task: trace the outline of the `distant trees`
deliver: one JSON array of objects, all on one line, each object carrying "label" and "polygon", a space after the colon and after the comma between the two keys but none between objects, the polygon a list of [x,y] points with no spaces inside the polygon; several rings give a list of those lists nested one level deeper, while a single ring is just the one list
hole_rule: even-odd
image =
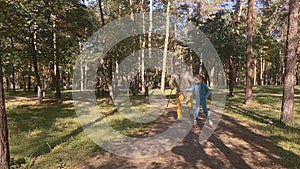
[{"label": "distant trees", "polygon": [[95,31],[100,23],[92,11],[95,10],[82,4],[78,1],[66,1],[62,2],[54,1],[29,1],[19,0],[13,1],[5,0],[1,0],[0,14],[3,19],[3,24],[6,28],[6,33],[1,34],[3,41],[4,52],[3,57],[3,63],[5,79],[7,85],[6,88],[19,89],[29,90],[34,87],[40,102],[42,101],[42,90],[51,89],[54,93],[55,97],[61,98],[61,88],[69,88],[74,60],[79,51],[78,46],[79,42],[86,41],[87,37]]},{"label": "distant trees", "polygon": [[[176,50],[177,58],[188,65],[193,74],[202,73],[208,75],[203,60],[196,56],[195,52],[182,45],[170,36],[159,37],[153,29],[152,17],[157,11],[169,12],[194,24],[206,34],[216,48],[225,68],[230,95],[234,95],[234,86],[239,85],[245,85],[245,103],[250,103],[252,99],[252,89],[253,85],[283,84],[283,72],[287,70],[284,65],[284,57],[287,32],[287,18],[288,6],[285,0],[273,1],[258,1],[260,9],[256,8],[254,0],[249,0],[247,7],[245,0],[236,0],[234,10],[229,10],[228,7],[224,8],[226,0],[210,1],[179,1],[175,4],[166,0],[162,1],[147,0],[139,1],[123,1],[101,0],[85,2],[75,0],[67,1],[49,1],[1,0],[0,16],[2,32],[1,32],[3,52],[2,58],[3,64],[4,87],[8,89],[29,91],[35,88],[41,102],[43,90],[51,90],[57,98],[61,97],[60,90],[70,88],[72,75],[74,67],[75,57],[81,51],[84,44],[88,39],[98,28],[125,15],[130,15],[133,20],[133,13],[143,14],[150,12],[149,18],[144,17],[143,34],[137,35],[132,30],[132,37],[121,42],[122,47],[112,49],[100,62],[98,70],[96,86],[98,93],[109,92],[112,97],[113,84],[111,83],[114,71],[118,70],[118,65],[126,57],[135,51],[141,50],[144,55],[139,56],[140,72],[136,75],[128,77],[132,85],[132,93],[136,94],[143,89],[143,83],[150,79],[155,79],[155,87],[163,89],[167,77],[172,70],[168,68],[164,69],[163,63],[154,70],[144,70],[143,60],[145,59],[146,48],[149,48],[149,57],[152,57],[153,48],[164,49],[166,57],[166,50]],[[86,63],[82,61],[82,90],[86,89]],[[181,31],[179,26],[175,28]]]}]

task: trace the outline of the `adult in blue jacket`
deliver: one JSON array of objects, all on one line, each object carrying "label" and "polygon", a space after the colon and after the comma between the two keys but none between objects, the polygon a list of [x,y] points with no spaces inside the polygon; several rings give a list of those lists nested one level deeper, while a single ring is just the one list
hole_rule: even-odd
[{"label": "adult in blue jacket", "polygon": [[[203,82],[203,80],[202,76],[198,75],[196,75],[195,78],[195,84],[189,88],[184,90],[185,91],[191,92],[195,92],[196,106],[194,113],[194,127],[196,127],[197,122],[196,118],[197,119],[200,109],[200,106],[202,106],[203,111],[208,119],[209,115],[209,113],[208,112],[206,100],[210,95],[211,93],[206,83]],[[211,123],[211,121],[208,122]]]}]

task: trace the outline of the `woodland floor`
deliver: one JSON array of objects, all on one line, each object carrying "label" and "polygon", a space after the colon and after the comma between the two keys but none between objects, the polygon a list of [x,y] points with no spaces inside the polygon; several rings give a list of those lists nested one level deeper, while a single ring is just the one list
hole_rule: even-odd
[{"label": "woodland floor", "polygon": [[[198,139],[205,122],[204,116],[200,115],[198,122],[199,128],[190,130],[189,134],[185,137],[183,141],[169,151],[154,157],[148,158],[138,158],[136,159],[117,156],[108,152],[100,153],[76,166],[71,167],[80,169],[84,168],[89,169],[97,168],[106,169],[128,169],[139,168],[137,169],[170,168],[182,169],[189,168],[239,168],[243,169],[252,168],[281,168],[287,168],[282,162],[280,154],[275,150],[279,149],[265,136],[257,130],[250,127],[245,123],[232,118],[226,115],[223,115],[219,124],[213,134],[208,140],[200,143]],[[173,105],[157,122],[150,130],[145,132],[143,136],[154,135],[167,128],[167,126],[173,123],[176,117],[175,106]]]}]

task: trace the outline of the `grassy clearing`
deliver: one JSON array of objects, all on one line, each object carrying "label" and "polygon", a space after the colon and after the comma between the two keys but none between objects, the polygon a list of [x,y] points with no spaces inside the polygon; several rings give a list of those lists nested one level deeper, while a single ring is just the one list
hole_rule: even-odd
[{"label": "grassy clearing", "polygon": [[[282,97],[272,95],[268,96],[268,93],[277,94],[282,94],[282,87],[278,86],[266,86],[262,87],[257,85],[254,89],[254,93],[263,93],[263,96],[255,96],[252,104],[247,106],[242,103],[244,99],[243,95],[237,95],[231,98],[228,98],[227,101],[225,114],[235,118],[240,119],[247,122],[252,127],[258,129],[268,136],[278,147],[278,154],[284,157],[284,161],[286,165],[292,168],[297,168],[300,164],[300,110],[300,97],[298,96],[295,97],[295,115],[294,113],[295,123],[292,125],[279,123]],[[300,86],[296,86],[295,91],[295,95],[300,95]],[[238,91],[243,91],[243,88],[238,88]]]},{"label": "grassy clearing", "polygon": [[[96,154],[105,152],[87,136],[81,127],[77,118],[71,99],[70,92],[63,93],[64,99],[60,100],[46,99],[42,106],[36,105],[37,101],[30,97],[25,98],[28,94],[23,92],[17,93],[8,93],[7,107],[10,141],[11,156],[16,164],[14,167],[25,168],[69,168]],[[225,114],[237,119],[245,121],[252,127],[260,130],[272,140],[278,147],[278,153],[285,161],[286,165],[295,168],[300,164],[299,160],[300,152],[300,97],[295,97],[295,123],[293,126],[280,124],[279,121],[281,102],[281,96],[255,96],[253,105],[246,106],[243,103],[243,95],[239,94],[234,97],[227,99]],[[116,112],[114,105],[109,102],[107,98],[101,98],[98,103],[100,111],[107,117],[106,119],[112,127],[124,134],[129,135],[135,135],[144,131],[151,123],[140,124],[126,119]],[[254,93],[281,93],[281,87],[275,86],[254,87]],[[142,112],[148,107],[144,102],[136,102],[134,105],[136,109]],[[129,98],[133,101],[140,99],[143,96],[139,96]],[[300,95],[300,86],[297,86],[295,91]],[[243,88],[238,88],[238,92],[242,92]],[[169,94],[170,90],[164,93]],[[174,93],[171,94],[173,100]]]},{"label": "grassy clearing", "polygon": [[[59,100],[49,99],[45,99],[43,105],[38,105],[33,95],[27,97],[23,97],[27,94],[25,92],[21,92],[14,96],[10,92],[8,95],[6,104],[8,117],[9,133],[11,156],[14,168],[48,168],[52,169],[63,168],[75,165],[83,159],[92,156],[94,153],[105,152],[89,138],[82,129],[74,109],[69,92],[63,93],[65,99]],[[106,117],[108,123],[114,128],[124,134],[129,135],[134,135],[144,130],[150,124],[140,124],[126,119],[115,111],[115,107],[109,102],[107,98],[103,98],[98,101],[99,105],[99,109]],[[144,104],[138,104],[134,107],[139,111],[147,110]]]},{"label": "grassy clearing", "polygon": [[46,99],[44,104],[40,106],[36,104],[37,100],[27,99],[18,99],[13,101],[8,100],[6,106],[7,106],[8,120],[10,136],[10,142],[11,158],[13,158],[14,167],[22,166],[22,168],[58,168],[61,166],[68,165],[80,159],[84,156],[90,155],[97,147],[82,131],[73,107],[72,103],[68,101],[59,101],[48,99]]}]

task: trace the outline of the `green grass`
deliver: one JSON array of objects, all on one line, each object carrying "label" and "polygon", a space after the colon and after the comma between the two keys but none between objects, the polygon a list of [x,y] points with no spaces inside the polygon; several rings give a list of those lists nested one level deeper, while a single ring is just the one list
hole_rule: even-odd
[{"label": "green grass", "polygon": [[[49,99],[45,99],[43,105],[37,105],[37,101],[31,99],[35,97],[31,93],[28,98],[24,98],[26,93],[21,92],[14,97],[9,92],[9,98],[6,103],[8,119],[10,147],[11,156],[13,163],[13,167],[30,168],[62,168],[65,166],[72,166],[81,161],[83,158],[93,156],[94,153],[105,152],[101,148],[92,141],[83,131],[75,112],[71,99],[69,91],[63,93],[64,99],[59,100]],[[144,130],[151,123],[140,124],[129,120],[117,113],[115,107],[109,102],[107,98],[98,99],[99,109],[106,117],[108,123],[114,128],[124,134],[129,135],[134,135]],[[144,104],[139,104],[134,107],[139,111],[143,111],[147,109]]]},{"label": "green grass", "polygon": [[[295,97],[295,102],[294,124],[284,124],[280,122],[280,115],[282,96],[270,96],[266,95],[260,96],[255,96],[252,104],[246,106],[243,103],[244,98],[243,95],[237,95],[227,99],[226,109],[225,114],[237,119],[240,119],[247,122],[253,128],[257,128],[269,137],[272,141],[278,148],[278,154],[284,157],[284,161],[285,165],[290,167],[295,168],[299,167],[300,163],[300,109],[300,97]],[[282,92],[282,88],[278,86],[268,86],[262,87],[257,85],[254,89],[254,93],[276,93],[280,94]],[[296,92],[300,91],[300,86],[296,86],[295,90]],[[300,94],[299,92],[294,94]]]},{"label": "green grass", "polygon": [[[271,94],[269,93],[274,94],[282,94],[283,90],[282,86],[280,85],[267,85],[263,86],[254,86],[253,89],[253,93],[258,93]],[[234,89],[235,91],[235,93],[244,93],[244,86],[238,86]],[[295,94],[298,95],[300,94],[300,87],[299,85],[295,87]]]},{"label": "green grass", "polygon": [[[7,93],[9,99],[6,104],[8,117],[9,133],[11,157],[16,165],[23,166],[20,168],[61,168],[73,166],[96,154],[105,152],[87,136],[81,127],[77,118],[71,99],[71,94],[69,90],[63,93],[64,98],[60,100],[46,99],[43,105],[37,105],[37,101],[32,100],[32,96],[25,99],[28,94],[24,92],[16,93]],[[300,97],[295,97],[295,125],[284,125],[279,122],[281,103],[281,97],[264,95],[260,96],[255,96],[253,104],[246,106],[243,103],[243,95],[239,94],[227,99],[225,114],[237,119],[247,122],[252,128],[256,128],[263,132],[278,148],[278,154],[283,158],[286,165],[292,168],[298,167],[300,152]],[[144,131],[151,123],[140,124],[126,119],[117,112],[113,104],[106,98],[101,98],[98,101],[100,111],[105,115],[108,123],[114,128],[124,134],[129,135],[135,135]],[[282,90],[280,86],[254,86],[254,93],[276,93],[280,94]],[[143,102],[138,102],[134,105],[137,110],[143,112],[148,107],[147,103]],[[141,99],[143,96],[129,97],[132,101]],[[295,91],[300,92],[300,86],[297,86]],[[236,91],[243,91],[243,88],[239,87]],[[164,94],[168,95],[171,90],[167,90]],[[174,93],[172,93],[172,99],[174,99]]]},{"label": "green grass", "polygon": [[[31,168],[56,168],[60,165],[70,165],[67,158],[71,157],[79,160],[82,156],[90,154],[97,147],[84,133],[79,123],[71,102],[56,101],[54,100],[46,100],[42,106],[37,105],[36,102],[29,99],[24,100],[11,101],[7,102],[8,126],[9,124],[11,158],[17,163],[22,163],[23,168],[27,168],[31,165]],[[22,165],[20,164],[16,164],[15,166]]]}]

